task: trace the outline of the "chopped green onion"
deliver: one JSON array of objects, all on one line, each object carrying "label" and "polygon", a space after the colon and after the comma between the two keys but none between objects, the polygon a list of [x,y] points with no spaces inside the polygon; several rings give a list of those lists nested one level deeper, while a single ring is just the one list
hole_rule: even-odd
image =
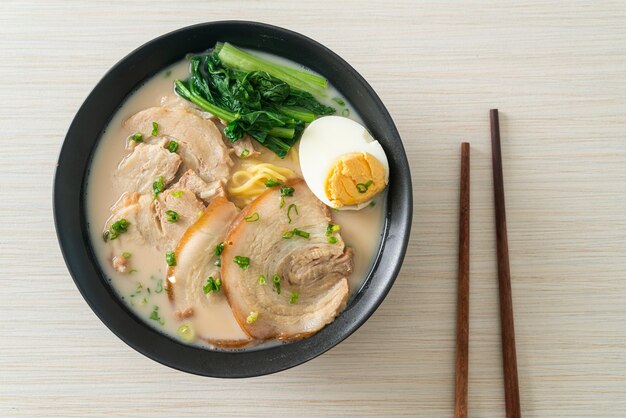
[{"label": "chopped green onion", "polygon": [[243,218],[247,222],[255,222],[259,220],[260,218],[258,212],[254,212],[252,215]]},{"label": "chopped green onion", "polygon": [[290,204],[287,211],[287,215],[289,223],[293,222],[292,221],[290,214],[291,210],[294,209],[297,216],[298,214],[299,216],[298,210],[296,204]]},{"label": "chopped green onion", "polygon": [[175,223],[176,222],[179,220],[179,214],[176,212],[172,210],[166,210],[165,215],[166,213],[166,220],[171,223]]},{"label": "chopped green onion", "polygon": [[216,246],[214,250],[214,254],[217,256],[220,256],[222,253],[224,249],[224,242],[222,242]]},{"label": "chopped green onion", "polygon": [[163,285],[163,279],[159,279],[157,282],[156,288],[155,291],[156,293],[160,293],[164,290]]},{"label": "chopped green onion", "polygon": [[339,240],[335,237],[332,236],[327,238],[328,242],[328,243],[332,244],[336,244],[338,241]]},{"label": "chopped green onion", "polygon": [[258,284],[263,285],[267,284],[266,283],[266,277],[262,274],[260,274],[258,280]]},{"label": "chopped green onion", "polygon": [[281,293],[281,279],[279,275],[275,274],[272,276],[272,280],[274,284],[274,289],[278,295],[279,294]]},{"label": "chopped green onion", "polygon": [[174,153],[178,150],[179,146],[179,144],[178,142],[174,140],[170,140],[167,145],[167,149],[172,153]]},{"label": "chopped green onion", "polygon": [[129,139],[129,140],[134,142],[139,143],[143,142],[143,134],[139,132],[137,132],[127,138]]},{"label": "chopped green onion", "polygon": [[376,203],[375,201],[371,201],[369,205],[369,207],[373,207],[377,204]]},{"label": "chopped green onion", "polygon": [[221,279],[215,279],[211,276],[207,279],[207,283],[203,286],[203,290],[204,294],[206,294],[220,291],[222,284],[222,283]]},{"label": "chopped green onion", "polygon": [[257,321],[258,317],[258,312],[256,311],[252,311],[254,312],[250,312],[249,316],[246,319],[247,324],[252,324]]},{"label": "chopped green onion", "polygon": [[179,337],[185,341],[190,342],[194,340],[195,338],[195,333],[193,329],[190,325],[186,324],[181,324],[183,325],[180,325],[177,331]]},{"label": "chopped green onion", "polygon": [[293,196],[295,189],[291,187],[287,186],[282,186],[280,189],[280,197],[281,195],[280,204],[280,208],[282,208],[283,207],[285,202],[284,199],[285,196]]},{"label": "chopped green onion", "polygon": [[291,239],[294,235],[309,239],[310,233],[305,231],[300,230],[296,228],[292,229],[294,230],[285,231],[287,232],[283,233],[282,238],[287,239]]},{"label": "chopped green onion", "polygon": [[122,218],[110,225],[109,230],[103,233],[103,238],[106,243],[109,239],[113,240],[119,237],[120,234],[127,232],[128,228],[130,224],[126,219]]},{"label": "chopped green onion", "polygon": [[172,195],[174,198],[180,198],[183,194],[184,192],[181,190],[175,192],[173,192]]},{"label": "chopped green onion", "polygon": [[362,194],[365,193],[372,184],[374,182],[371,180],[367,181],[369,182],[364,183],[360,183],[356,184],[356,189],[357,187],[358,192]]},{"label": "chopped green onion", "polygon": [[218,267],[221,267],[221,259],[219,258],[215,261],[214,265]]},{"label": "chopped green onion", "polygon": [[152,130],[151,135],[154,137],[156,137],[158,134],[159,125],[158,124],[156,121],[153,121],[152,124]]},{"label": "chopped green onion", "polygon": [[290,304],[294,304],[297,303],[299,295],[299,293],[297,292],[293,292],[291,293]]},{"label": "chopped green onion", "polygon": [[342,116],[347,117],[351,114],[350,113],[349,109],[345,108],[347,109],[343,109],[342,114]]},{"label": "chopped green onion", "polygon": [[334,97],[336,98],[331,99],[338,104],[338,105],[343,106],[345,105],[345,101],[342,99],[338,97]]},{"label": "chopped green onion", "polygon": [[164,191],[164,186],[163,177],[159,176],[157,180],[152,184],[153,189],[154,199],[156,199],[158,195]]},{"label": "chopped green onion", "polygon": [[250,265],[250,261],[249,257],[239,256],[235,256],[233,261],[237,265],[244,270],[248,269]]},{"label": "chopped green onion", "polygon": [[123,252],[121,255],[122,257],[127,259],[131,258],[132,254],[129,252]]},{"label": "chopped green onion", "polygon": [[264,185],[269,188],[272,187],[279,186],[281,183],[275,179],[271,178],[264,182]]},{"label": "chopped green onion", "polygon": [[171,251],[167,251],[169,252],[166,252],[166,262],[168,266],[175,266],[177,265],[176,260],[175,252]]},{"label": "chopped green onion", "polygon": [[334,225],[329,223],[326,230],[326,236],[330,236],[335,232],[337,232],[342,228],[338,225]]},{"label": "chopped green onion", "polygon": [[241,152],[240,157],[243,158],[247,157],[250,153],[251,152],[247,149],[245,149]]},{"label": "chopped green onion", "polygon": [[153,310],[150,315],[149,318],[150,319],[158,322],[162,325],[164,325],[165,322],[164,321],[160,316],[158,312],[158,306],[154,306]]}]

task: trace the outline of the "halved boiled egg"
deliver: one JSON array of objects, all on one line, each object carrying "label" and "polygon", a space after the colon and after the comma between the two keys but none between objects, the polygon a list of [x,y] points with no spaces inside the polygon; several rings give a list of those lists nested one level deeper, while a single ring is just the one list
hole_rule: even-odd
[{"label": "halved boiled egg", "polygon": [[389,180],[389,164],[383,148],[362,125],[346,117],[334,116],[326,116],[315,120],[305,129],[300,140],[299,157],[302,173],[307,185],[318,198],[328,206],[342,210],[347,209],[356,210],[367,206],[374,196],[386,188]]}]

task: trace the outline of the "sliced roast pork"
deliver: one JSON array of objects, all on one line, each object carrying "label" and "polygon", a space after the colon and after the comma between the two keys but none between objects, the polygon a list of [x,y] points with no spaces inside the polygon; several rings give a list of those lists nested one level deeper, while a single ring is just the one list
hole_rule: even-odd
[{"label": "sliced roast pork", "polygon": [[130,193],[139,192],[137,193],[148,194],[152,193],[152,184],[161,176],[165,187],[174,179],[181,164],[181,157],[175,153],[170,152],[161,146],[156,144],[151,144],[141,143],[134,147],[133,151],[121,161],[115,174],[115,181],[119,190],[123,190]]},{"label": "sliced roast pork", "polygon": [[240,346],[247,343],[251,340],[236,321],[220,286],[221,274],[215,263],[219,257],[216,253],[216,248],[224,239],[230,224],[239,212],[235,205],[223,197],[218,197],[209,205],[200,219],[186,231],[175,249],[177,265],[168,268],[167,275],[168,284],[167,289],[169,298],[175,306],[179,317],[193,320],[195,332],[198,337],[218,346]]},{"label": "sliced roast pork", "polygon": [[127,241],[151,246],[161,251],[173,250],[188,227],[195,223],[206,207],[196,198],[193,192],[183,189],[168,189],[155,199],[150,195],[142,195],[138,193],[125,194],[112,209],[112,214],[105,226],[105,230],[109,230],[114,223],[122,219],[126,220],[128,224],[127,230],[110,242],[122,244]]},{"label": "sliced roast pork", "polygon": [[269,189],[244,209],[235,221],[226,239],[226,243],[222,256],[222,283],[235,317],[248,334],[257,339],[279,338],[289,340],[301,338],[314,333],[332,321],[345,307],[349,293],[347,278],[352,270],[352,251],[346,247],[338,232],[333,232],[332,244],[326,234],[331,218],[328,208],[317,199],[302,180],[298,179],[287,183],[293,190],[276,187]]},{"label": "sliced roast pork", "polygon": [[209,183],[206,182],[201,178],[192,170],[187,170],[172,187],[172,189],[186,189],[194,192],[196,196],[207,204],[211,202],[215,198],[219,196],[225,196],[224,185],[222,181],[216,181]]},{"label": "sliced roast pork", "polygon": [[158,136],[177,141],[179,145],[176,152],[182,159],[182,167],[183,171],[190,169],[196,172],[204,181],[209,182],[226,179],[229,174],[233,162],[223,141],[221,133],[213,122],[204,118],[193,112],[184,108],[152,107],[139,112],[131,117],[125,122],[125,126],[131,131],[141,132],[145,136],[153,130],[153,121],[158,124]]}]

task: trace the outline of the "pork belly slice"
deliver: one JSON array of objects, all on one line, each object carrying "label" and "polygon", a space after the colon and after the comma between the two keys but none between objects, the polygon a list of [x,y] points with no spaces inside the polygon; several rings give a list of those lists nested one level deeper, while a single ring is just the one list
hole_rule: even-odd
[{"label": "pork belly slice", "polygon": [[[275,338],[293,340],[313,334],[332,321],[346,306],[349,293],[348,277],[352,271],[352,251],[345,246],[340,234],[334,233],[338,241],[334,244],[329,243],[326,231],[331,218],[329,209],[318,200],[300,178],[286,183],[295,189],[292,197],[286,196],[282,208],[280,187],[270,188],[244,209],[235,221],[226,239],[226,243],[222,256],[222,278],[223,286],[236,319],[249,335],[258,339]],[[282,235],[295,229],[309,233],[308,239],[294,234],[288,240]],[[235,263],[235,257],[249,257],[249,266]],[[280,295],[272,278],[275,274],[280,277]],[[265,276],[265,284],[259,283],[260,275]],[[296,204],[298,215],[293,208],[289,211],[291,204]]]},{"label": "pork belly slice", "polygon": [[131,131],[141,132],[147,137],[152,131],[152,122],[158,123],[158,136],[176,140],[180,144],[176,153],[182,158],[182,171],[193,170],[205,181],[209,182],[226,179],[230,172],[233,162],[225,145],[220,132],[214,123],[183,107],[172,108],[164,107],[153,107],[141,111],[131,117],[125,122],[125,126]]},{"label": "pork belly slice", "polygon": [[201,200],[206,204],[208,204],[215,198],[219,196],[225,196],[224,183],[219,180],[209,183],[206,182],[201,178],[192,170],[187,170],[172,187],[174,189],[186,189],[191,191]]},{"label": "pork belly slice", "polygon": [[[127,231],[114,240],[108,241],[112,244],[122,247],[124,242],[132,242],[153,247],[160,251],[173,250],[189,226],[195,223],[206,207],[195,196],[193,192],[183,189],[168,189],[162,193],[155,199],[150,195],[136,193],[124,194],[112,209],[112,214],[104,227],[109,230],[111,224],[121,219],[126,219],[129,224]],[[177,213],[179,219],[175,222],[169,222],[167,214],[168,209]]]},{"label": "pork belly slice", "polygon": [[163,178],[164,186],[167,186],[174,178],[181,164],[182,160],[180,156],[165,149],[161,145],[141,143],[135,146],[132,152],[123,159],[118,166],[114,176],[114,180],[118,189],[131,193],[135,193],[148,194],[152,193],[152,185],[159,177]]},{"label": "pork belly slice", "polygon": [[229,226],[240,211],[224,197],[217,197],[207,208],[201,218],[186,231],[175,249],[177,265],[167,268],[167,290],[169,299],[174,305],[181,319],[194,317],[194,329],[198,337],[214,345],[224,347],[235,347],[249,343],[250,339],[238,324],[222,291],[216,291],[205,294],[203,289],[209,276],[216,280],[221,278],[219,268],[214,264],[218,257],[215,253],[216,246],[223,242]]}]

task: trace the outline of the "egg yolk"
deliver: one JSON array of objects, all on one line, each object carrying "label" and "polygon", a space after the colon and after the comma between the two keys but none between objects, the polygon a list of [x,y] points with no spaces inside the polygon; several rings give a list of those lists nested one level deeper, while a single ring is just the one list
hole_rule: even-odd
[{"label": "egg yolk", "polygon": [[326,180],[325,187],[325,192],[333,207],[337,208],[348,205],[354,205],[366,202],[372,198],[385,188],[385,169],[382,163],[376,158],[370,154],[363,152],[344,154],[333,165]]}]

